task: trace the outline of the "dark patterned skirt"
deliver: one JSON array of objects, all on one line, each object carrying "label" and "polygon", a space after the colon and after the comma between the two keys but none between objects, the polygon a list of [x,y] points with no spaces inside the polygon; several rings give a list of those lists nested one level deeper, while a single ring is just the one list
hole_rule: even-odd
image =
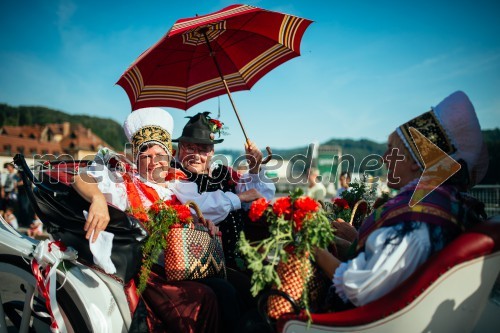
[{"label": "dark patterned skirt", "polygon": [[164,271],[161,266],[155,265],[152,270],[148,284],[142,295],[145,302],[148,313],[148,325],[151,332],[175,332],[190,333],[219,332],[219,314],[216,294],[210,287],[201,283],[193,281],[176,281],[168,282],[165,278]]}]

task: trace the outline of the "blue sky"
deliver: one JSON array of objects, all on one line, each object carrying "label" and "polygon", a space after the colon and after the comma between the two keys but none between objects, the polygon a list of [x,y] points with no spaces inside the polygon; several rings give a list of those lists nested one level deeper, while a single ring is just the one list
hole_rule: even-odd
[{"label": "blue sky", "polygon": [[[335,138],[365,138],[384,143],[388,134],[398,125],[426,111],[456,90],[466,91],[475,107],[483,129],[500,128],[500,4],[496,1],[364,1],[268,0],[243,3],[308,18],[314,21],[304,35],[301,48],[302,55],[289,61],[266,75],[249,91],[237,92],[233,96],[249,137],[261,147],[291,148]],[[73,114],[84,114],[110,118],[122,123],[131,110],[127,95],[115,83],[126,69],[140,54],[164,35],[177,19],[215,11],[233,3],[228,1],[120,1],[22,0],[0,2],[0,102],[12,105],[41,105]],[[241,148],[244,140],[227,97],[222,96],[201,103],[185,112],[179,109],[169,109],[175,120],[174,137],[178,137],[188,115],[203,111],[216,111],[220,100],[222,119],[229,128],[230,135],[217,148]]]}]

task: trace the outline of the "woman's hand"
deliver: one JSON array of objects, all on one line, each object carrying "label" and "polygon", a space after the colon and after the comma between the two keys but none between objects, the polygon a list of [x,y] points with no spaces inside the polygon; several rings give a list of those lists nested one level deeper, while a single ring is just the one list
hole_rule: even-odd
[{"label": "woman's hand", "polygon": [[313,251],[314,256],[317,264],[324,272],[328,277],[332,279],[335,271],[341,263],[340,260],[333,256],[330,252],[325,249],[320,248],[316,247]]},{"label": "woman's hand", "polygon": [[212,236],[214,236],[218,234],[219,232],[219,228],[210,220],[206,220],[207,226],[209,230],[209,234]]},{"label": "woman's hand", "polygon": [[245,144],[245,149],[247,160],[249,167],[249,173],[253,174],[257,174],[259,172],[261,163],[262,163],[263,155],[261,151],[258,148],[252,141],[248,140]]},{"label": "woman's hand", "polygon": [[72,187],[86,200],[91,203],[90,204],[89,210],[84,227],[84,231],[86,231],[86,239],[90,239],[93,231],[95,231],[91,242],[95,242],[100,231],[105,230],[110,220],[107,203],[105,197],[99,189],[95,179],[91,176],[83,173],[74,176],[71,183]]},{"label": "woman's hand", "polygon": [[86,232],[86,239],[90,239],[93,231],[94,233],[92,238],[92,242],[95,242],[100,232],[101,231],[105,230],[110,220],[108,208],[106,200],[103,194],[101,193],[95,195],[92,199],[84,229]]}]

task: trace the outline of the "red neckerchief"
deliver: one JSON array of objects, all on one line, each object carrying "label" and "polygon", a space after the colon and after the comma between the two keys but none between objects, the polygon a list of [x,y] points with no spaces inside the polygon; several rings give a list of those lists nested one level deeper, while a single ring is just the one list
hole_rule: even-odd
[{"label": "red neckerchief", "polygon": [[[126,189],[127,194],[130,205],[133,210],[145,211],[139,192],[139,189],[146,197],[151,203],[156,203],[161,199],[155,189],[147,185],[141,181],[131,177],[128,173],[124,173],[123,177],[125,181]],[[173,194],[171,199],[166,201],[173,204],[181,204]]]},{"label": "red neckerchief", "polygon": [[148,186],[142,182],[132,178],[128,173],[124,173],[123,176],[125,182],[127,194],[130,205],[133,210],[144,210],[144,206],[139,193],[139,188],[141,191],[152,204],[160,200],[158,193],[152,188]]}]

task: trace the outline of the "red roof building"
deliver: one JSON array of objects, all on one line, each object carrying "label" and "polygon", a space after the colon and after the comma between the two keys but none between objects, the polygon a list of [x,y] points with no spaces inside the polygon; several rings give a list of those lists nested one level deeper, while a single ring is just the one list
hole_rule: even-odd
[{"label": "red roof building", "polygon": [[80,124],[73,124],[66,122],[61,124],[55,124],[24,126],[6,126],[0,127],[0,156],[7,157],[11,157],[18,153],[22,154],[26,157],[33,157],[47,159],[60,158],[60,155],[67,155],[74,159],[91,159],[98,149],[109,145],[96,135],[89,129],[84,127]]}]

